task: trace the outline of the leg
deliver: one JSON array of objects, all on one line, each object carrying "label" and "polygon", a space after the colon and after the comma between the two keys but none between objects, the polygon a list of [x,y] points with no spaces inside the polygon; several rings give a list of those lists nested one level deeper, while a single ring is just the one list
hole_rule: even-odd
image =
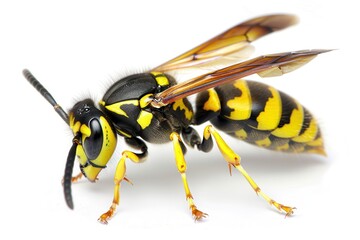
[{"label": "leg", "polygon": [[145,152],[140,153],[136,153],[129,151],[123,151],[122,156],[117,165],[114,178],[114,194],[112,203],[108,211],[103,214],[99,217],[98,221],[104,224],[107,224],[109,219],[113,216],[116,210],[116,208],[119,204],[120,198],[120,187],[122,180],[124,180],[130,183],[132,183],[125,177],[126,167],[125,160],[128,159],[136,163],[139,163],[143,161],[147,155],[147,148],[144,142],[139,139],[137,139],[132,142],[132,143],[137,142],[138,144],[134,144],[135,147],[138,146],[142,148]]},{"label": "leg", "polygon": [[183,152],[181,144],[181,140],[179,134],[175,132],[174,132],[170,135],[170,139],[172,140],[174,148],[176,165],[181,175],[185,191],[187,201],[191,210],[193,216],[195,220],[199,220],[206,217],[208,215],[197,209],[196,205],[194,204],[193,197],[191,193],[187,182],[186,173],[186,162],[184,158]]},{"label": "leg", "polygon": [[263,192],[262,192],[260,188],[254,181],[240,164],[241,159],[239,155],[234,152],[225,142],[221,137],[217,131],[210,125],[204,129],[204,140],[210,139],[212,135],[216,142],[218,147],[225,159],[228,163],[230,168],[233,167],[237,169],[246,179],[257,194],[264,198],[269,204],[274,206],[280,211],[284,211],[286,214],[286,216],[290,216],[295,208],[283,205],[275,201]]},{"label": "leg", "polygon": [[[71,183],[77,183],[83,176],[83,175],[81,172],[75,176],[74,175],[71,179]],[[64,177],[61,181],[62,185],[64,184]]]},{"label": "leg", "polygon": [[205,139],[204,137],[202,141],[199,135],[196,130],[191,127],[187,127],[189,128],[184,128],[182,131],[182,136],[186,144],[192,147],[197,146],[198,150],[205,152],[210,152],[213,147],[213,143],[212,138]]},{"label": "leg", "polygon": [[78,182],[82,177],[83,175],[81,172],[75,176],[72,177],[71,182],[74,183]]}]

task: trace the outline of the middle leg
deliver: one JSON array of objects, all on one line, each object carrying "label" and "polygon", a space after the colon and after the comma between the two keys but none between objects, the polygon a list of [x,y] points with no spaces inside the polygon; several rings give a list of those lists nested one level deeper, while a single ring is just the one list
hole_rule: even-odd
[{"label": "middle leg", "polygon": [[181,175],[186,196],[186,199],[189,205],[189,207],[192,213],[192,215],[196,221],[206,217],[208,214],[205,213],[197,209],[197,208],[194,202],[193,197],[190,191],[187,180],[186,175],[186,161],[185,161],[183,152],[181,139],[178,133],[174,132],[170,134],[170,138],[173,143],[175,156],[176,165],[178,170]]}]

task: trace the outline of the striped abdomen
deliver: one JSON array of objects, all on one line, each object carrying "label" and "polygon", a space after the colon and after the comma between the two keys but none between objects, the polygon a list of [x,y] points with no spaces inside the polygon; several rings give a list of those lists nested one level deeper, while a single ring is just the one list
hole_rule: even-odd
[{"label": "striped abdomen", "polygon": [[325,154],[323,147],[323,142],[318,124],[310,112],[294,99],[285,93],[281,92],[270,86],[258,82],[239,80],[230,84],[226,84],[201,93],[197,96],[195,122],[199,124],[209,120],[217,128],[233,136],[258,146],[273,150],[289,152],[308,152],[321,154]]}]

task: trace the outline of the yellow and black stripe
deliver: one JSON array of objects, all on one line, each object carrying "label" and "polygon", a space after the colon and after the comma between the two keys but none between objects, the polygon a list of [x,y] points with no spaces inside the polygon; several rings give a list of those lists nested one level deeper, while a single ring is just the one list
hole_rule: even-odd
[{"label": "yellow and black stripe", "polygon": [[[206,121],[210,120],[213,125],[219,129],[235,137],[255,145],[269,149],[288,152],[308,152],[324,154],[323,142],[318,124],[312,114],[297,101],[288,95],[272,87],[262,83],[242,80],[238,80],[230,84],[223,85],[199,94],[197,98],[196,111],[194,123],[200,124]],[[220,102],[220,107],[216,104]],[[208,107],[212,104],[213,107]]]}]

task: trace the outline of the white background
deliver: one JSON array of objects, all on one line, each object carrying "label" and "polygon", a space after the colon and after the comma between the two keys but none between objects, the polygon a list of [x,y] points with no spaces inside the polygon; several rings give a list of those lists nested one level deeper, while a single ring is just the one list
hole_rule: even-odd
[{"label": "white background", "polygon": [[[258,239],[298,239],[334,237],[344,239],[359,238],[358,217],[360,212],[358,191],[360,159],[358,155],[359,135],[358,65],[359,61],[358,12],[352,4],[356,1],[330,1],[326,0],[298,1],[223,0],[219,1],[182,1],[128,1],[124,3],[117,1],[51,1],[13,1],[7,4],[0,2],[0,76],[1,118],[0,225],[0,239],[11,239],[48,237],[52,239],[80,238],[91,239],[189,238]],[[121,203],[116,215],[106,227],[96,221],[101,213],[107,210],[112,200],[113,188],[112,178],[117,158],[126,147],[121,139],[116,156],[102,173],[98,183],[91,184],[84,180],[73,186],[75,210],[71,211],[66,207],[60,182],[72,137],[68,128],[47,103],[25,80],[20,71],[28,67],[65,109],[69,109],[77,99],[90,96],[98,100],[110,84],[123,73],[136,72],[153,67],[205,41],[239,22],[268,13],[294,13],[302,19],[298,25],[255,42],[256,50],[255,55],[312,48],[339,49],[322,55],[308,65],[291,74],[278,78],[259,80],[271,84],[295,97],[318,117],[326,143],[328,157],[309,155],[290,155],[259,149],[225,136],[229,143],[242,157],[242,164],[265,192],[280,202],[298,207],[293,217],[285,218],[255,194],[243,177],[235,171],[230,178],[225,162],[215,148],[209,155],[190,150],[187,155],[189,184],[199,208],[210,215],[206,220],[194,223],[187,208],[181,180],[174,163],[171,144],[160,146],[149,145],[149,159],[140,166],[129,162],[127,175],[135,185],[124,183],[121,192]]]}]

